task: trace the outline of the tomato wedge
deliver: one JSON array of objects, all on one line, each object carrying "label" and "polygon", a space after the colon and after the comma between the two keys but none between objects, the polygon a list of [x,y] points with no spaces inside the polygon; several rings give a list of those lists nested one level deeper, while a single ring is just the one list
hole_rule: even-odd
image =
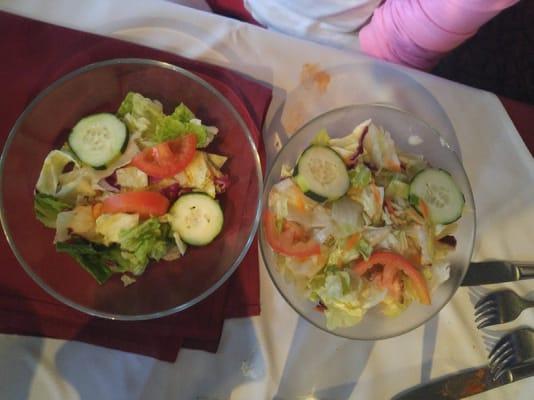
[{"label": "tomato wedge", "polygon": [[164,196],[158,192],[142,191],[130,192],[113,195],[103,200],[101,210],[102,213],[117,213],[121,212],[128,213],[136,213],[143,217],[160,216],[166,213],[169,207],[169,200]]},{"label": "tomato wedge", "polygon": [[319,243],[309,236],[302,226],[294,222],[288,221],[284,222],[281,233],[276,226],[276,218],[269,210],[265,210],[263,217],[263,222],[266,238],[268,243],[274,251],[282,255],[302,258],[306,258],[315,255],[319,255],[321,251]]},{"label": "tomato wedge", "polygon": [[158,178],[164,178],[171,177],[184,170],[193,159],[195,155],[197,140],[195,134],[189,134],[177,139],[161,143],[155,146],[145,149],[132,159],[131,164],[143,171],[150,176]]},{"label": "tomato wedge", "polygon": [[382,280],[385,286],[391,286],[395,281],[395,272],[401,271],[408,276],[413,283],[422,304],[430,304],[431,301],[427,283],[422,273],[406,259],[402,256],[396,253],[384,251],[378,251],[373,253],[369,259],[356,262],[353,266],[353,270],[360,276],[366,273],[370,268],[376,265],[382,265],[384,269]]}]

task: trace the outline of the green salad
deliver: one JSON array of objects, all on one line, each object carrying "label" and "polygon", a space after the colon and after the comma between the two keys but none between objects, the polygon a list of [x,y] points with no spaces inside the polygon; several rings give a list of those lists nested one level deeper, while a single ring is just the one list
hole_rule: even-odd
[{"label": "green salad", "polygon": [[263,230],[267,242],[275,253],[277,268],[303,291],[304,295],[325,315],[327,328],[332,329],[352,326],[360,322],[368,310],[378,308],[387,316],[399,316],[413,301],[428,305],[432,300],[432,292],[449,278],[448,254],[455,249],[457,239],[453,236],[464,207],[464,196],[448,172],[431,166],[422,156],[404,152],[397,148],[389,132],[369,120],[358,125],[350,134],[340,138],[333,138],[324,130],[319,133],[309,147],[302,152],[295,165],[287,165],[282,168],[281,180],[271,188],[263,218]]},{"label": "green salad", "polygon": [[229,178],[222,170],[228,157],[205,150],[219,133],[216,127],[204,125],[185,104],[179,104],[169,116],[164,113],[162,104],[137,93],[129,92],[115,113],[102,113],[86,116],[76,123],[63,146],[50,152],[45,159],[35,188],[34,207],[36,216],[45,226],[55,230],[54,243],[57,251],[69,254],[102,285],[114,274],[120,275],[124,285],[132,284],[146,269],[150,262],[162,260],[173,261],[184,255],[188,246],[206,246],[219,235],[223,227],[223,212],[217,198],[228,188]]}]

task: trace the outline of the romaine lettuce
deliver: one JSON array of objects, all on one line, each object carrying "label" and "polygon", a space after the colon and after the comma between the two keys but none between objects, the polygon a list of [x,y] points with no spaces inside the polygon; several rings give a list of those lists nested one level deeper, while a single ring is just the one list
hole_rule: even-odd
[{"label": "romaine lettuce", "polygon": [[66,203],[59,200],[52,196],[40,193],[36,193],[34,200],[34,210],[37,218],[47,227],[52,228],[56,228],[56,219],[58,214],[63,211],[70,209],[70,205]]},{"label": "romaine lettuce", "polygon": [[70,255],[88,272],[93,276],[98,283],[102,284],[110,278],[114,271],[121,271],[129,269],[129,262],[122,257],[120,249],[116,246],[108,247],[96,244],[81,238],[77,238],[67,242],[60,242],[56,243],[56,248],[58,252],[64,252]]},{"label": "romaine lettuce", "polygon": [[195,134],[197,138],[197,147],[201,148],[205,147],[212,141],[217,130],[203,125],[200,120],[196,118],[192,111],[182,103],[175,108],[174,112],[170,115],[165,115],[161,103],[145,97],[138,93],[129,92],[118,109],[117,114],[126,124],[131,133],[138,132],[142,135],[142,139],[145,144],[151,145],[174,139],[190,133]]},{"label": "romaine lettuce", "polygon": [[98,234],[102,235],[103,240],[102,240],[105,245],[109,245],[112,243],[118,243],[120,240],[120,235],[121,231],[131,229],[138,225],[139,221],[139,214],[118,213],[113,214],[101,214],[96,220],[96,225],[95,229]]},{"label": "romaine lettuce", "polygon": [[122,230],[119,235],[119,243],[122,257],[129,262],[128,271],[135,275],[141,275],[144,271],[150,259],[159,260],[166,254],[169,244],[169,236],[170,228],[168,224],[159,222],[157,218],[151,218],[136,226],[128,230]]}]

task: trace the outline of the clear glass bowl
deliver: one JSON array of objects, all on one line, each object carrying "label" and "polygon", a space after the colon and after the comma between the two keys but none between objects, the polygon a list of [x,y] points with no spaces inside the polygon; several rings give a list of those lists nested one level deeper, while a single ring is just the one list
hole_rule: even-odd
[{"label": "clear glass bowl", "polygon": [[[324,315],[314,309],[315,304],[311,302],[291,283],[286,281],[276,266],[275,254],[265,240],[263,229],[260,229],[260,247],[264,262],[275,285],[286,300],[301,316],[316,326],[336,335],[352,339],[368,340],[383,339],[399,335],[414,329],[427,321],[439,312],[452,297],[462,281],[470,262],[475,234],[475,217],[473,197],[469,182],[460,160],[438,133],[428,125],[410,114],[389,106],[374,104],[368,105],[353,105],[333,110],[319,116],[309,122],[293,135],[279,153],[274,161],[264,184],[263,204],[267,204],[268,195],[273,185],[280,180],[281,168],[283,164],[294,165],[298,157],[321,129],[325,128],[332,137],[340,137],[350,133],[357,124],[369,118],[390,132],[397,146],[405,151],[423,155],[432,165],[449,171],[465,196],[465,209],[456,234],[458,248],[450,255],[451,271],[449,280],[440,286],[432,295],[432,305],[426,306],[418,303],[410,305],[406,311],[397,317],[386,317],[376,308],[369,311],[359,324],[352,327],[333,330],[327,329]],[[416,135],[422,143],[416,145],[411,145]]]},{"label": "clear glass bowl", "polygon": [[[1,221],[8,241],[19,262],[30,276],[45,290],[60,301],[85,313],[112,319],[135,320],[156,318],[183,310],[202,300],[218,288],[236,269],[252,243],[259,219],[262,184],[261,168],[257,151],[248,128],[232,105],[208,83],[190,72],[166,63],[139,59],[116,59],[89,65],[62,77],[36,97],[19,118],[10,133],[0,160],[0,199]],[[53,244],[54,230],[44,227],[33,214],[33,191],[44,159],[48,152],[61,146],[73,125],[82,117],[97,112],[115,112],[128,91],[135,91],[161,102],[168,114],[182,101],[205,123],[219,127],[219,135],[209,150],[230,156],[224,168],[231,178],[229,190],[220,198],[225,220],[223,230],[213,243],[205,247],[191,247],[183,258],[173,262],[152,263],[135,284],[125,288],[117,276],[101,286],[67,254],[56,252]]]}]

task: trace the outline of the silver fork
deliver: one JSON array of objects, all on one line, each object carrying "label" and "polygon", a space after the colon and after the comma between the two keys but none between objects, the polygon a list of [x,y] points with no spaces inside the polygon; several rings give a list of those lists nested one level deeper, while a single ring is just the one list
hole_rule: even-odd
[{"label": "silver fork", "polygon": [[475,321],[479,329],[498,324],[509,322],[517,318],[525,308],[534,307],[534,302],[523,298],[519,296],[512,290],[502,290],[500,291],[492,292],[476,303],[475,308]]},{"label": "silver fork", "polygon": [[514,331],[502,337],[496,344],[489,355],[489,359],[490,371],[494,380],[499,379],[501,375],[519,364],[534,363],[534,330],[529,328],[522,328]]}]

